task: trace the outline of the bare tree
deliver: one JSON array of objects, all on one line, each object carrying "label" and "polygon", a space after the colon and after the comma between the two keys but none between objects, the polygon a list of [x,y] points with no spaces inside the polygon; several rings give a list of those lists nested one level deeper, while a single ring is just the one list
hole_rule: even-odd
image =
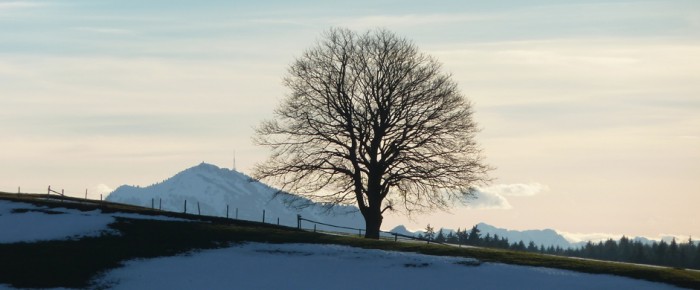
[{"label": "bare tree", "polygon": [[272,152],[268,161],[257,166],[254,177],[272,182],[284,190],[328,204],[356,204],[365,218],[367,238],[378,238],[383,215],[386,210],[399,210],[408,214],[437,209],[446,209],[455,202],[471,195],[471,186],[486,181],[489,167],[484,164],[474,137],[478,127],[472,119],[472,109],[448,74],[441,73],[441,64],[433,58],[419,51],[413,43],[386,30],[374,30],[361,34],[345,29],[331,29],[323,35],[316,46],[306,51],[290,66],[284,83],[291,92],[276,110],[274,119],[265,121],[257,128],[256,143],[270,147]]}]

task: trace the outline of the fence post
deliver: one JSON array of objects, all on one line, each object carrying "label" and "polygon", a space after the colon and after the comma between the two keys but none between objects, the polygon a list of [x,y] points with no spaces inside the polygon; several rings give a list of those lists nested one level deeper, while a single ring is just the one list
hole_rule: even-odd
[{"label": "fence post", "polygon": [[102,194],[100,194],[100,201],[102,201]]},{"label": "fence post", "polygon": [[358,229],[358,234],[360,238],[362,235],[361,231],[362,233],[362,230],[360,229]]},{"label": "fence post", "polygon": [[87,200],[88,189],[86,189],[85,194],[85,199]]},{"label": "fence post", "polygon": [[184,205],[184,213],[187,213],[187,201],[185,198]]},{"label": "fence post", "polygon": [[262,222],[265,223],[265,211],[263,208]]},{"label": "fence post", "polygon": [[151,208],[154,209],[154,198],[152,198]]},{"label": "fence post", "polygon": [[297,228],[300,229],[301,229],[301,215],[299,214],[297,214]]},{"label": "fence post", "polygon": [[64,196],[64,189],[62,189],[61,192],[61,196]]},{"label": "fence post", "polygon": [[316,225],[314,222],[314,230],[313,230],[315,234],[316,230]]},{"label": "fence post", "polygon": [[277,225],[281,224],[280,223],[280,220],[278,216],[277,221]]},{"label": "fence post", "polygon": [[19,195],[21,191],[20,187],[18,187],[18,191],[17,194]]},{"label": "fence post", "polygon": [[51,192],[51,188],[50,185],[48,187],[47,194],[48,196]]},{"label": "fence post", "polygon": [[397,242],[398,235],[395,233],[393,233],[395,238],[395,242]]},{"label": "fence post", "polygon": [[162,198],[159,198],[159,210],[162,210]]},{"label": "fence post", "polygon": [[236,208],[235,213],[235,219],[238,219],[238,208]]},{"label": "fence post", "polygon": [[227,203],[226,210],[226,217],[228,220],[229,216],[229,206]]}]

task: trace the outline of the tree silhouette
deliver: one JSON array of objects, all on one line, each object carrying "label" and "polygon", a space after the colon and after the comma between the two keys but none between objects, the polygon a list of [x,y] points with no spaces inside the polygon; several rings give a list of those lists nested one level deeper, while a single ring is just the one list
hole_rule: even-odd
[{"label": "tree silhouette", "polygon": [[443,232],[443,231],[442,227],[438,232],[435,238],[435,241],[439,243],[444,243],[446,240],[446,238]]},{"label": "tree silhouette", "polygon": [[445,208],[471,195],[472,186],[486,181],[489,167],[484,164],[474,137],[478,129],[472,118],[472,108],[449,75],[441,72],[441,63],[420,51],[413,43],[386,30],[374,30],[361,34],[345,29],[330,29],[315,46],[305,52],[291,64],[284,82],[290,93],[276,110],[274,118],[264,122],[257,128],[256,143],[270,147],[273,152],[268,161],[257,166],[254,177],[268,181],[284,190],[330,205],[356,203],[366,222],[366,237],[377,239],[385,210],[400,210],[407,214]]},{"label": "tree silhouette", "polygon": [[424,238],[430,241],[433,240],[435,235],[434,228],[429,225],[431,224],[428,224],[425,229],[425,232],[423,238]]},{"label": "tree silhouette", "polygon": [[471,230],[469,233],[467,243],[471,245],[479,245],[481,237],[480,236],[480,230],[479,230],[477,225],[475,225]]}]

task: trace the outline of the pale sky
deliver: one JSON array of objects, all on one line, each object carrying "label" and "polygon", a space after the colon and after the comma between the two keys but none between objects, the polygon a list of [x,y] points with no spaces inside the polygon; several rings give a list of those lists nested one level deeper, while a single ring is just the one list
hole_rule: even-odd
[{"label": "pale sky", "polygon": [[425,52],[438,58],[476,108],[475,119],[484,130],[478,135],[495,179],[469,207],[457,207],[449,213],[417,216],[410,220],[394,215],[385,218],[384,229],[400,224],[422,229],[428,222],[437,227],[462,228],[481,222],[516,230],[552,228],[581,236],[588,234],[642,236],[678,235],[700,237],[700,116],[700,1],[592,1],[588,0],[544,1],[295,1],[143,1],[4,1],[0,0],[0,176],[0,190],[45,192],[48,184],[79,196],[87,189],[94,196],[123,184],[147,186],[203,161],[230,168],[235,150],[238,170],[245,172],[266,159],[268,151],[252,144],[253,128],[271,114],[286,92],[281,82],[288,65],[331,27],[346,27],[359,31],[382,27],[414,41]]}]

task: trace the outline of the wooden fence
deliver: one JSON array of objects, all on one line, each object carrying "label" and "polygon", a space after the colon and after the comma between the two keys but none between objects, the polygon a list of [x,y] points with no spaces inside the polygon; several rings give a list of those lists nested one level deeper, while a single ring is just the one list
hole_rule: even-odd
[{"label": "wooden fence", "polygon": [[[59,191],[48,185],[47,194],[22,193],[19,186],[17,190],[17,196],[22,194],[39,196],[50,199],[56,199],[61,202],[72,201],[70,202],[90,203],[96,205],[102,205],[107,203],[111,203],[123,205],[135,208],[148,209],[153,211],[173,213],[191,218],[211,217],[212,218],[222,218],[224,217],[211,215],[202,215],[200,203],[196,201],[197,209],[197,214],[188,212],[187,199],[183,202],[182,212],[163,210],[163,199],[158,198],[158,207],[156,210],[156,202],[155,198],[151,198],[150,208],[144,205],[125,204],[114,202],[108,202],[104,200],[101,193],[99,200],[89,199],[87,188],[84,194],[84,198],[77,198],[72,196],[68,196],[63,189]],[[360,237],[366,229],[331,224],[313,220],[303,217],[299,214],[296,215],[297,221],[296,227],[284,225],[280,225],[280,217],[276,217],[276,225],[283,227],[316,232],[325,233],[346,235],[351,233],[342,230],[356,231]],[[380,231],[380,235],[387,239],[393,238],[395,242],[400,240],[444,244],[431,240],[389,231]],[[226,210],[225,219],[232,219],[274,225],[266,220],[266,209],[261,210],[261,220],[253,220],[239,219],[239,208],[234,207],[234,214],[232,218],[230,215],[231,206],[227,203]],[[340,230],[336,231],[325,229],[321,231],[317,229],[317,225],[338,229]],[[312,223],[313,227],[304,228],[302,222]]]}]

